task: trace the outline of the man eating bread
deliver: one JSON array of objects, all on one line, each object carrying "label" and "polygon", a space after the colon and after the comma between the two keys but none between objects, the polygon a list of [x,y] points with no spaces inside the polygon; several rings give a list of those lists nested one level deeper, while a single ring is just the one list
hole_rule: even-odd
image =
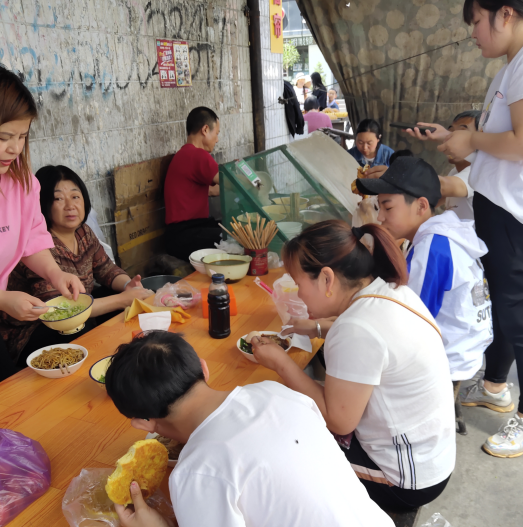
[{"label": "man eating bread", "polygon": [[[268,381],[237,388],[229,392],[213,390],[207,383],[209,372],[205,362],[179,334],[154,330],[119,347],[106,374],[107,392],[120,412],[130,418],[133,427],[148,432],[153,432],[186,444],[168,481],[171,498],[179,527],[235,527],[271,525],[309,527],[320,525],[362,527],[393,527],[393,522],[370,498],[330,433],[320,412],[313,400],[276,382]],[[115,506],[123,527],[164,527],[170,524],[144,502],[139,487],[133,482],[130,490],[135,509]]]}]

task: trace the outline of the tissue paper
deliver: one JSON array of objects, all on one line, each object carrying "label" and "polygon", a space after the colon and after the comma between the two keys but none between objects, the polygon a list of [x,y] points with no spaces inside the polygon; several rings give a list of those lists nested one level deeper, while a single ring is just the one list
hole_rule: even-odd
[{"label": "tissue paper", "polygon": [[167,331],[169,328],[172,320],[171,317],[171,313],[167,311],[162,312],[138,314],[139,324],[142,331],[161,330]]}]

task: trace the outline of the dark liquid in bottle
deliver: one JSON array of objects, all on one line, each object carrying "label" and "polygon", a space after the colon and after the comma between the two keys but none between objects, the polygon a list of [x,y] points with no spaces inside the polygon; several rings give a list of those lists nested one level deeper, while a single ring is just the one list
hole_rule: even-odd
[{"label": "dark liquid in bottle", "polygon": [[209,333],[212,338],[219,339],[225,338],[229,336],[231,332],[230,325],[230,299],[229,294],[222,291],[210,291],[208,296],[209,318]]}]

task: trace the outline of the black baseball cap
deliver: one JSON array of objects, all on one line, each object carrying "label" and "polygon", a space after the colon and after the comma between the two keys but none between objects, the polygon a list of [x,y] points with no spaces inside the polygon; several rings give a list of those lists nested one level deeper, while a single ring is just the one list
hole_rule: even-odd
[{"label": "black baseball cap", "polygon": [[383,175],[378,179],[356,179],[357,189],[363,194],[369,195],[388,194],[407,194],[417,198],[425,197],[432,207],[436,207],[441,197],[441,187],[438,175],[432,166],[420,158],[408,157],[398,157]]}]

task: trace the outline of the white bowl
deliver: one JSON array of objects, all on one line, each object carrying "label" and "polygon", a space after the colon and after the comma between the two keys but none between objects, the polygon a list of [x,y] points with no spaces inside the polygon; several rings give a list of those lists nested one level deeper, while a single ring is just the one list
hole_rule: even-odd
[{"label": "white bowl", "polygon": [[202,258],[210,254],[219,254],[223,253],[223,250],[215,249],[204,249],[193,252],[189,257],[190,263],[194,267],[196,271],[202,274],[207,274],[205,266],[202,262]]},{"label": "white bowl", "polygon": [[[237,342],[237,347],[244,357],[251,361],[251,362],[258,363],[253,354],[248,353],[243,351],[240,347],[240,342],[243,337],[244,341],[248,335],[245,335],[239,338]],[[272,331],[261,331],[259,332],[265,335],[278,335],[278,332]],[[286,337],[287,343],[288,341],[289,346],[286,352],[289,351],[291,343],[291,339],[290,337]]]},{"label": "white bowl", "polygon": [[[68,377],[80,369],[88,355],[87,349],[82,346],[75,344],[56,344],[58,345],[53,345],[42,348],[30,354],[27,359],[27,366],[39,374],[45,377],[54,379]],[[79,362],[68,367],[69,373],[65,369],[64,373],[59,369],[48,370],[35,368],[31,364],[31,360],[40,355],[44,350],[48,350],[52,348],[61,348],[63,349],[72,348],[81,350],[85,357]]]},{"label": "white bowl", "polygon": [[[145,439],[156,439],[159,435],[158,433],[152,432],[154,433],[149,433],[147,434]],[[173,460],[169,458],[168,461],[168,467],[170,467],[174,468],[177,464],[178,460]]]},{"label": "white bowl", "polygon": [[113,356],[108,356],[101,359],[91,366],[89,373],[92,380],[96,382],[105,386],[105,381],[102,382],[100,379],[102,375],[105,376],[107,370],[110,364],[110,362]]}]

